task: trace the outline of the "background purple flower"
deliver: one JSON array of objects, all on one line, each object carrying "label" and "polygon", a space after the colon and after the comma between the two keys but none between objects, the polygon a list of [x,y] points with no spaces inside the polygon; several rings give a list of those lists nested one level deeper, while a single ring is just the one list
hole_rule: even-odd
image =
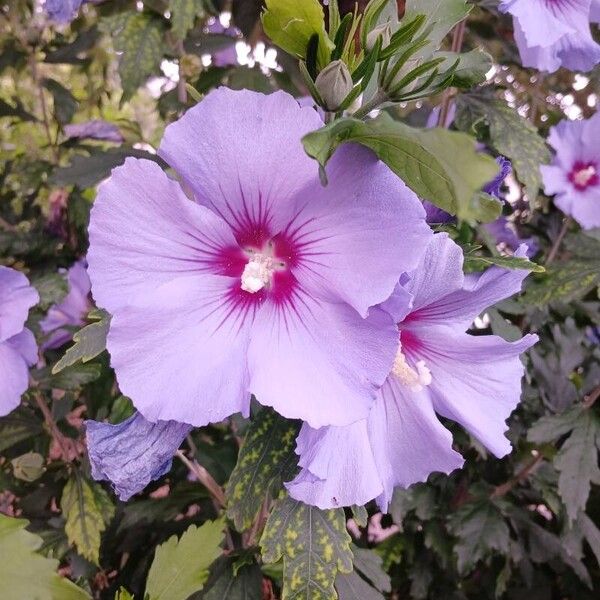
[{"label": "background purple flower", "polygon": [[29,381],[28,368],[37,361],[37,347],[33,333],[24,327],[28,315],[29,309],[39,302],[39,296],[37,292],[29,283],[25,275],[8,267],[0,266],[0,416],[4,416],[18,406],[22,394],[27,390]]},{"label": "background purple flower", "polygon": [[304,419],[315,426],[348,423],[366,415],[392,363],[397,344],[395,326],[385,311],[373,307],[390,295],[401,273],[415,267],[431,235],[418,198],[368,150],[350,144],[341,148],[329,163],[327,188],[320,184],[315,163],[302,151],[301,136],[323,125],[315,110],[300,107],[294,98],[280,91],[269,95],[219,88],[167,128],[158,153],[177,171],[195,198],[194,202],[153,162],[128,158],[100,188],[91,215],[89,269],[95,301],[113,315],[107,346],[122,391],[149,420],[175,420],[200,426],[238,412],[248,415],[250,393],[285,416]]},{"label": "background purple flower", "polygon": [[510,13],[513,17],[515,38],[520,54],[523,66],[536,68],[542,71],[554,72],[562,66],[572,70],[589,71],[600,62],[600,46],[592,38],[589,22],[597,18],[597,4],[592,11],[591,0],[503,0],[500,5],[501,11]]},{"label": "background purple flower", "polygon": [[529,259],[536,255],[539,249],[539,244],[535,237],[523,238],[519,236],[515,225],[504,216],[501,216],[493,222],[482,225],[485,229],[492,237],[497,245],[506,247],[514,252],[524,245],[527,247],[526,255]]},{"label": "background purple flower", "polygon": [[41,330],[46,334],[50,334],[42,346],[42,350],[58,348],[72,339],[73,331],[68,328],[80,327],[84,325],[86,316],[91,309],[91,303],[89,297],[91,285],[86,269],[85,259],[81,259],[68,270],[67,275],[69,290],[63,301],[51,307],[46,316],[40,323]]},{"label": "background purple flower", "polygon": [[79,9],[85,0],[45,0],[44,8],[50,18],[54,21],[60,24],[67,24],[75,18]]},{"label": "background purple flower", "polygon": [[173,421],[152,423],[145,420],[141,414],[137,412],[122,423],[115,425],[90,420],[85,422],[88,451],[93,478],[97,480],[107,480],[111,482],[119,498],[124,501],[145,488],[150,482],[163,476],[170,470],[173,456],[191,429],[191,426]]},{"label": "background purple flower", "polygon": [[504,434],[507,429],[506,420],[520,400],[523,366],[518,356],[538,339],[530,334],[512,344],[496,336],[476,336],[465,333],[475,317],[487,307],[517,292],[527,272],[506,270],[494,267],[481,274],[464,276],[462,270],[462,250],[444,234],[436,234],[430,244],[423,260],[406,284],[403,293],[410,292],[414,299],[408,312],[392,300],[383,304],[398,323],[400,344],[394,365],[368,418],[345,427],[312,428],[305,423],[298,438],[297,451],[302,472],[287,486],[292,497],[323,508],[364,503],[376,497],[382,511],[386,512],[395,486],[407,487],[416,482],[425,480],[434,471],[449,472],[461,466],[464,460],[452,447],[452,436],[437,418],[436,413],[458,422],[500,458],[511,451],[511,446]]},{"label": "background purple flower", "polygon": [[[231,45],[227,47],[212,53],[212,62],[215,66],[220,67],[234,66],[238,64],[237,52],[234,40]],[[235,27],[224,27],[218,19],[214,19],[208,26],[208,32],[214,34],[221,34],[235,39],[241,36],[240,30]]]},{"label": "background purple flower", "polygon": [[500,170],[495,178],[490,182],[484,186],[483,191],[499,199],[501,196],[501,189],[505,180],[512,172],[512,165],[510,160],[502,156],[497,156],[496,161],[500,167]]},{"label": "background purple flower", "polygon": [[112,123],[97,119],[75,124],[68,124],[64,126],[64,132],[67,138],[92,139],[120,142],[124,139],[118,127]]},{"label": "background purple flower", "polygon": [[555,195],[555,203],[562,211],[571,216],[585,229],[600,227],[600,113],[596,112],[589,120],[571,121],[563,121],[551,128],[548,141],[556,152],[551,165],[541,165],[545,194]]}]

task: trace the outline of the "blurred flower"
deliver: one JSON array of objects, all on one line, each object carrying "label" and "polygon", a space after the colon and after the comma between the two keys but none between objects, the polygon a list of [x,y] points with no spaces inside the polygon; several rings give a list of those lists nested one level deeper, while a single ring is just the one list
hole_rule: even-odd
[{"label": "blurred flower", "polygon": [[170,470],[173,456],[191,429],[189,425],[172,421],[161,421],[154,423],[146,421],[141,414],[137,412],[122,423],[115,425],[89,420],[85,422],[88,451],[93,478],[97,480],[107,480],[111,482],[119,498],[124,501],[145,488],[150,482],[163,476]]},{"label": "blurred flower", "polygon": [[82,259],[73,265],[66,273],[69,287],[68,293],[60,303],[52,306],[45,317],[40,323],[41,330],[46,334],[51,334],[42,345],[43,350],[58,348],[72,340],[72,332],[68,327],[80,327],[84,325],[86,315],[92,308],[89,296],[91,285],[86,269],[86,261]]},{"label": "blurred flower", "polygon": [[600,227],[600,111],[588,120],[572,121],[563,121],[551,128],[548,141],[556,153],[551,165],[541,165],[545,194],[555,195],[555,204],[565,213],[571,216],[585,229]]},{"label": "blurred flower", "polygon": [[27,390],[29,380],[28,367],[36,363],[37,359],[37,346],[33,335],[30,330],[24,327],[30,309],[39,302],[39,296],[37,292],[30,284],[26,276],[20,272],[0,265],[0,416],[4,416],[18,406],[22,394]]},{"label": "blurred flower", "polygon": [[539,247],[538,241],[534,237],[524,238],[519,237],[515,225],[504,216],[501,216],[493,222],[483,226],[492,237],[497,245],[504,246],[514,252],[523,245],[527,246],[526,256],[531,258],[537,254]]},{"label": "blurred flower", "polygon": [[158,153],[179,175],[196,201],[190,200],[176,181],[170,180],[155,162],[130,158],[101,185],[90,217],[88,262],[95,302],[113,315],[107,344],[121,390],[149,420],[175,420],[201,426],[239,412],[249,414],[250,393],[288,418],[302,418],[314,425],[347,424],[366,415],[392,364],[397,344],[395,326],[387,313],[373,306],[389,297],[401,273],[416,266],[431,235],[418,198],[368,150],[351,144],[339,148],[328,166],[328,186],[322,187],[315,163],[305,155],[300,139],[323,124],[315,110],[300,107],[294,98],[282,91],[268,95],[218,88],[167,128]]},{"label": "blurred flower", "polygon": [[395,295],[411,295],[413,299],[410,309],[401,309],[407,304],[393,297],[382,305],[398,322],[399,340],[397,354],[393,367],[368,418],[344,427],[328,427],[316,429],[305,423],[296,442],[301,472],[292,482],[286,484],[292,497],[322,508],[357,504],[362,505],[374,498],[384,513],[387,509],[395,486],[407,487],[416,482],[425,480],[434,471],[449,472],[462,466],[464,460],[452,447],[452,436],[437,418],[436,413],[458,422],[499,458],[510,452],[512,446],[504,434],[507,429],[506,420],[519,402],[524,367],[518,356],[536,342],[537,336],[529,335],[512,344],[496,336],[476,336],[465,333],[473,320],[486,308],[519,291],[527,272],[493,267],[481,274],[464,276],[462,271],[463,251],[443,233],[434,236],[421,263],[404,286],[397,288]]},{"label": "blurred flower", "polygon": [[78,123],[65,125],[64,130],[65,134],[69,139],[76,138],[83,139],[87,138],[92,139],[111,141],[119,143],[123,141],[123,137],[118,127],[111,123],[99,119]]},{"label": "blurred flower", "polygon": [[86,0],[45,0],[44,4],[44,8],[50,19],[60,24],[67,24],[75,18],[79,9]]},{"label": "blurred flower", "polygon": [[593,10],[591,0],[503,0],[499,7],[501,11],[510,13],[513,17],[515,38],[520,54],[523,66],[535,68],[542,71],[553,72],[562,66],[572,70],[588,72],[600,61],[600,46],[593,39],[590,28],[590,20],[598,20],[598,7],[595,2]]},{"label": "blurred flower", "polygon": [[224,27],[218,19],[215,19],[208,27],[208,32],[214,34],[221,34],[233,38],[232,44],[229,46],[220,50],[214,51],[212,54],[212,62],[215,66],[220,67],[234,66],[238,64],[238,60],[235,41],[241,34],[240,30],[235,27]]},{"label": "blurred flower", "polygon": [[[435,106],[429,114],[426,124],[426,128],[433,128],[438,127],[438,124],[440,116],[440,106]],[[451,125],[455,118],[457,110],[455,102],[451,102],[446,116],[445,122],[443,126],[447,128]]]},{"label": "blurred flower", "polygon": [[444,224],[456,221],[455,220],[455,217],[442,209],[437,207],[432,203],[426,200],[422,202],[426,212],[426,219],[427,223],[432,224]]},{"label": "blurred flower", "polygon": [[66,210],[68,203],[69,194],[66,189],[63,188],[53,189],[48,198],[49,206],[49,212],[47,222],[47,231],[56,236],[66,239],[68,234],[65,218],[66,214]]},{"label": "blurred flower", "polygon": [[512,172],[512,165],[510,160],[502,156],[497,156],[496,161],[500,167],[500,170],[494,179],[484,186],[483,191],[501,200],[501,188],[505,180]]}]

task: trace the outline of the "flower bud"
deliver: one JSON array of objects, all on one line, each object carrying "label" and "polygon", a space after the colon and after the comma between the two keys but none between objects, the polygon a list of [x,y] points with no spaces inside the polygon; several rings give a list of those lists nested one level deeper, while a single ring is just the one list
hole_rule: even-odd
[{"label": "flower bud", "polygon": [[391,23],[387,22],[383,24],[376,27],[371,31],[367,34],[366,41],[366,48],[368,51],[372,51],[379,37],[383,38],[382,39],[382,48],[386,47],[390,44],[392,33]]},{"label": "flower bud", "polygon": [[340,60],[336,60],[327,65],[318,75],[315,82],[315,85],[325,105],[325,108],[331,111],[337,110],[353,88],[352,76],[344,62]]}]

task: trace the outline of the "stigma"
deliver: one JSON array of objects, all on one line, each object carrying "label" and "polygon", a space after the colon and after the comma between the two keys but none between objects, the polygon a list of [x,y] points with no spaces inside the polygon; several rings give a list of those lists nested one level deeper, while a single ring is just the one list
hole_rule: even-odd
[{"label": "stigma", "polygon": [[402,384],[406,386],[412,391],[420,391],[426,386],[430,385],[432,381],[431,373],[425,362],[421,360],[416,363],[414,369],[407,363],[406,358],[402,351],[402,347],[400,342],[393,366],[392,372],[399,380]]},{"label": "stigma", "polygon": [[250,293],[256,293],[271,283],[272,276],[274,269],[274,262],[272,257],[259,253],[255,253],[245,266],[244,270],[241,276],[241,289]]}]

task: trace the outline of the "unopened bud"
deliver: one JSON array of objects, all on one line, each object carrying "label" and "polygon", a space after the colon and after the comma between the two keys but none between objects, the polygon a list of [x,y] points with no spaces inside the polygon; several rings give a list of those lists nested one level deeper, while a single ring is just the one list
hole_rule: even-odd
[{"label": "unopened bud", "polygon": [[336,60],[327,65],[318,75],[315,81],[315,85],[324,103],[327,110],[332,111],[337,110],[346,98],[353,88],[353,81],[349,70],[344,62],[340,60]]},{"label": "unopened bud", "polygon": [[392,28],[389,22],[385,23],[376,27],[371,31],[367,34],[366,43],[366,48],[368,51],[372,51],[377,41],[381,36],[382,40],[382,48],[387,47],[390,43],[392,35]]}]

